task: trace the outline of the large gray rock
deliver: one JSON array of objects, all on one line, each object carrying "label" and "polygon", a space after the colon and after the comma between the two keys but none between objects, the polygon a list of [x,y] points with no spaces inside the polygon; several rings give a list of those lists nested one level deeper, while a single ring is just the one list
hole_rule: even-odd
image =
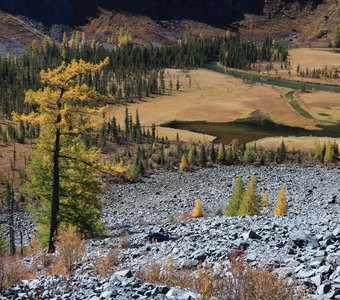
[{"label": "large gray rock", "polygon": [[166,295],[167,299],[180,300],[194,300],[198,298],[194,298],[193,295],[182,289],[178,288],[171,288]]},{"label": "large gray rock", "polygon": [[307,234],[302,231],[298,231],[290,235],[291,240],[299,247],[301,248],[305,246],[310,246],[314,248],[317,248],[319,245],[318,241],[313,237],[312,236]]}]

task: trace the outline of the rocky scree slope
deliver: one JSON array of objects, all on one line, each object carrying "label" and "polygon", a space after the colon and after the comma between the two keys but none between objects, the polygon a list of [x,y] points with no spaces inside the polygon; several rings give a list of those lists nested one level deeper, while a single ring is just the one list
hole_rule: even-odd
[{"label": "rocky scree slope", "polygon": [[[26,293],[35,296],[43,294],[42,299],[119,299],[197,299],[197,294],[186,290],[141,282],[135,276],[140,269],[148,268],[155,262],[165,265],[168,258],[172,258],[177,268],[195,271],[199,261],[212,265],[213,270],[220,270],[221,263],[228,267],[228,255],[242,246],[246,248],[246,261],[253,266],[269,265],[275,273],[290,280],[295,276],[297,284],[305,289],[307,299],[340,299],[340,189],[339,182],[340,168],[285,166],[266,167],[238,166],[225,166],[199,170],[195,172],[179,173],[167,172],[156,174],[138,183],[118,185],[105,195],[107,199],[103,214],[106,224],[110,230],[110,238],[89,241],[86,247],[87,257],[72,277],[44,276],[32,281],[26,281],[7,290],[2,296],[9,299],[27,299]],[[257,175],[260,191],[270,191],[270,202],[274,204],[276,194],[281,184],[286,184],[289,204],[289,214],[284,217],[275,217],[268,213],[261,216],[228,218],[223,216],[213,216],[216,210],[224,209],[237,176],[248,178],[253,174]],[[105,256],[115,244],[120,243],[120,237],[123,233],[129,235],[129,247],[119,251],[120,265],[114,271],[124,270],[106,278],[96,276],[94,271],[96,258]],[[193,220],[181,219],[182,215],[191,211],[196,197],[201,197],[206,214],[205,218]],[[169,241],[150,244],[147,237],[150,232],[161,232],[169,235]],[[171,223],[167,220],[170,212],[175,213],[175,222]],[[33,263],[28,258],[26,264]]]}]

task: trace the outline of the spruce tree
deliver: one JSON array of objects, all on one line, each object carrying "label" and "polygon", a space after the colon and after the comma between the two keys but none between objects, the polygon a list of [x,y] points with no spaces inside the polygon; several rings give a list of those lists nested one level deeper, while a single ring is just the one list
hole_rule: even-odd
[{"label": "spruce tree", "polygon": [[222,143],[220,143],[218,150],[217,157],[217,161],[220,163],[224,163],[225,159],[226,159],[225,148],[224,144]]},{"label": "spruce tree", "polygon": [[128,168],[128,179],[131,181],[135,181],[139,178],[140,174],[140,171],[139,164],[135,163],[137,162],[135,160]]},{"label": "spruce tree", "polygon": [[209,158],[212,163],[215,163],[216,161],[216,153],[215,148],[213,143],[212,142],[209,154]]},{"label": "spruce tree", "polygon": [[225,214],[228,216],[237,216],[239,212],[240,205],[244,191],[244,187],[243,180],[241,176],[239,176],[236,181],[234,189],[231,197],[228,203]]},{"label": "spruce tree", "polygon": [[239,215],[259,215],[261,211],[261,201],[259,192],[257,188],[256,178],[253,174],[251,177],[243,194],[241,204],[240,203]]},{"label": "spruce tree", "polygon": [[230,148],[229,150],[229,154],[228,161],[231,165],[232,164],[236,162],[238,158],[237,159],[237,154],[236,145],[233,143]]},{"label": "spruce tree", "polygon": [[6,253],[7,249],[7,243],[4,237],[1,225],[0,226],[0,256],[4,255]]},{"label": "spruce tree", "polygon": [[287,214],[288,212],[288,205],[286,197],[286,191],[285,186],[281,186],[277,197],[276,205],[273,211],[273,215],[282,216]]},{"label": "spruce tree", "polygon": [[204,145],[202,145],[200,152],[200,164],[204,167],[206,166],[207,160],[206,151]]},{"label": "spruce tree", "polygon": [[335,48],[339,48],[340,46],[340,25],[338,25],[334,28],[332,36],[332,46]]},{"label": "spruce tree", "polygon": [[254,152],[252,147],[248,145],[247,145],[244,152],[243,156],[243,160],[248,163],[250,163],[254,162]]},{"label": "spruce tree", "polygon": [[195,161],[194,162],[195,157],[194,156],[194,149],[192,145],[190,145],[189,148],[188,157],[188,161],[189,165],[193,165]]}]

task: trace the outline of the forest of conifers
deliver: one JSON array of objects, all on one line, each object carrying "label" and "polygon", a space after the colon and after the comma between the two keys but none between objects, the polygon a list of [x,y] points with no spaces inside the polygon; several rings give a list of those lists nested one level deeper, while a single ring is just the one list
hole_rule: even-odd
[{"label": "forest of conifers", "polygon": [[41,43],[33,42],[31,49],[28,53],[20,57],[12,57],[0,58],[0,114],[4,117],[10,117],[12,112],[24,113],[34,109],[24,104],[24,91],[31,89],[35,90],[41,88],[39,76],[40,71],[49,68],[53,68],[61,64],[64,59],[68,61],[81,58],[88,62],[97,63],[106,57],[110,57],[110,64],[100,73],[85,76],[80,80],[101,93],[114,95],[119,102],[131,102],[135,100],[140,100],[153,94],[164,94],[166,90],[175,89],[178,82],[170,82],[169,86],[165,87],[164,68],[176,68],[185,69],[198,68],[219,55],[221,61],[225,66],[243,69],[249,69],[253,63],[259,60],[279,59],[284,62],[287,58],[287,48],[282,45],[275,45],[274,41],[268,37],[262,45],[257,45],[252,42],[241,42],[238,36],[226,36],[211,39],[205,38],[200,38],[187,42],[179,42],[175,45],[170,46],[156,47],[150,46],[134,47],[130,42],[123,46],[106,49],[94,43],[90,45],[80,39],[73,40],[72,43],[65,41],[61,46],[45,39]]}]

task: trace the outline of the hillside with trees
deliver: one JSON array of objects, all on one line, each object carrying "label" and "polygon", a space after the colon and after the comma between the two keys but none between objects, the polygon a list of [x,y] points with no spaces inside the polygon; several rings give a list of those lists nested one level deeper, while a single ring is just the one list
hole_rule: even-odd
[{"label": "hillside with trees", "polygon": [[[332,0],[276,0],[272,1],[172,0],[168,1],[70,0],[3,0],[0,4],[0,113],[0,300],[10,299],[225,300],[267,300],[338,299],[340,278],[340,191],[339,187],[340,167],[340,100],[339,61],[340,25],[335,22],[339,9]],[[290,48],[298,43],[323,45],[329,48]],[[310,18],[316,19],[309,30],[303,27]]]}]

